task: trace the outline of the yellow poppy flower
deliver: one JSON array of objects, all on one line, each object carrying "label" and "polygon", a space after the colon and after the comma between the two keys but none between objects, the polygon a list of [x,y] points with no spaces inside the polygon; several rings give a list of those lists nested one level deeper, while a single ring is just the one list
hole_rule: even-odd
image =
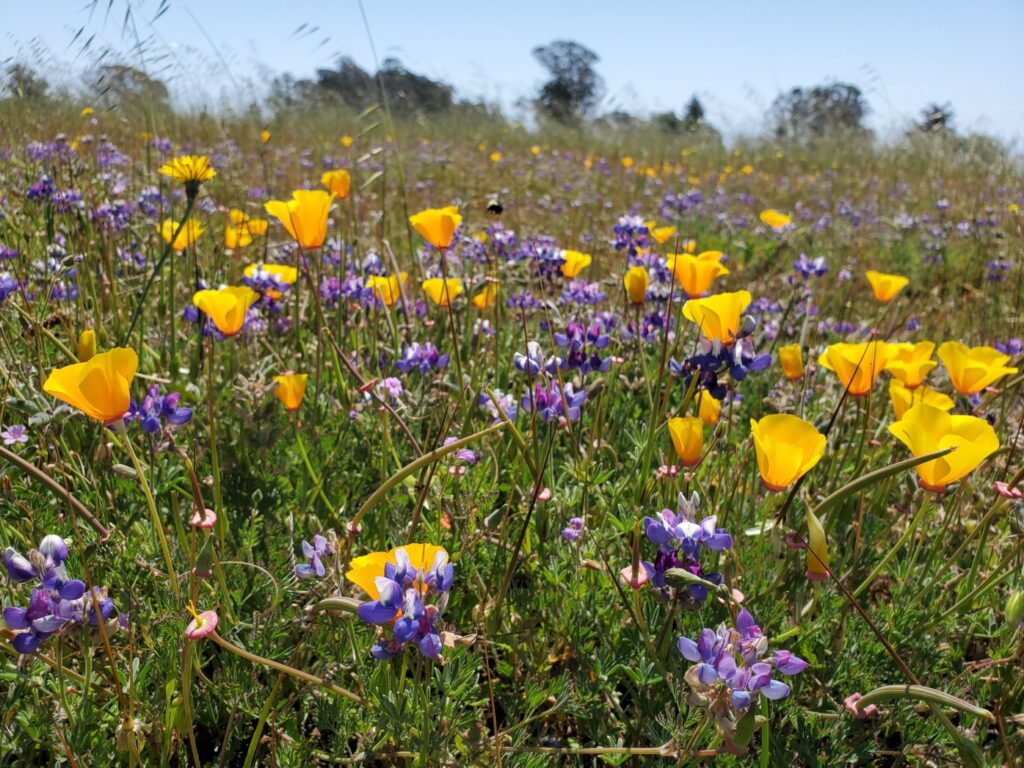
[{"label": "yellow poppy flower", "polygon": [[627,170],[631,168],[634,164],[634,159],[629,156],[624,156],[621,160],[622,167]]},{"label": "yellow poppy flower", "polygon": [[287,265],[258,262],[258,263],[247,265],[244,270],[244,275],[250,279],[264,280],[270,278],[275,278],[278,283],[285,285],[290,285],[296,282],[298,276],[298,272],[297,268]]},{"label": "yellow poppy flower", "polygon": [[269,223],[266,219],[253,219],[241,210],[231,209],[228,215],[228,223],[225,228],[224,242],[227,249],[235,250],[251,244],[255,237],[264,235],[268,229]]},{"label": "yellow poppy flower", "polygon": [[675,235],[677,231],[677,227],[672,225],[658,227],[654,221],[645,222],[648,228],[648,232],[653,240],[659,244],[663,244]]},{"label": "yellow poppy flower", "polygon": [[1005,365],[1010,361],[1010,357],[989,346],[968,347],[958,342],[947,341],[940,345],[937,354],[948,374],[953,385],[961,394],[968,395],[978,393],[1004,376],[1017,373],[1019,369]]},{"label": "yellow poppy flower", "polygon": [[889,352],[885,370],[898,380],[908,389],[913,390],[922,384],[928,373],[939,364],[930,358],[936,347],[934,342],[923,341],[916,343],[892,343],[888,345]]},{"label": "yellow poppy flower", "polygon": [[774,414],[763,417],[759,422],[751,418],[750,422],[760,474],[765,487],[774,492],[782,491],[798,480],[818,463],[824,451],[826,439],[810,422],[789,414]]},{"label": "yellow poppy flower", "polygon": [[[188,219],[178,233],[171,247],[176,251],[181,251],[187,248],[194,247],[198,239],[206,229],[198,220]],[[170,243],[178,226],[178,222],[172,219],[166,219],[157,229],[166,243]]]},{"label": "yellow poppy flower", "polygon": [[85,329],[79,336],[77,347],[77,359],[81,362],[86,362],[92,358],[96,353],[97,343],[95,331],[91,329]]},{"label": "yellow poppy flower", "polygon": [[210,164],[207,156],[185,155],[173,159],[159,168],[157,173],[170,177],[175,181],[188,185],[193,184],[198,188],[199,184],[208,181],[216,176],[216,171]]},{"label": "yellow poppy flower", "polygon": [[494,282],[488,282],[484,287],[473,296],[472,301],[473,306],[482,310],[492,307],[495,303],[499,288],[498,284]]},{"label": "yellow poppy flower", "polygon": [[952,415],[925,403],[921,403],[909,409],[900,420],[889,426],[889,431],[910,449],[914,456],[922,456],[949,447],[956,448],[950,454],[915,466],[920,485],[928,490],[940,492],[948,485],[961,479],[976,469],[985,459],[999,448],[999,441],[993,429],[985,419],[972,416]]},{"label": "yellow poppy flower", "polygon": [[779,360],[785,376],[787,380],[794,381],[801,379],[804,374],[804,368],[801,347],[797,344],[791,344],[779,348],[778,352]]},{"label": "yellow poppy flower", "polygon": [[94,114],[94,108],[87,106],[81,110],[80,115],[82,117],[88,117]]},{"label": "yellow poppy flower", "polygon": [[348,135],[344,135],[339,138],[339,143],[345,148],[349,148],[354,143],[354,139]]},{"label": "yellow poppy flower", "polygon": [[888,361],[888,345],[881,340],[861,343],[838,343],[830,345],[819,357],[818,364],[835,373],[845,388],[854,396],[865,396],[870,392],[878,376]]},{"label": "yellow poppy flower", "polygon": [[687,253],[671,254],[667,261],[668,267],[672,272],[676,280],[689,298],[696,298],[708,292],[714,280],[718,277],[729,274],[729,270],[713,256],[721,257],[721,252],[709,251],[696,256]]},{"label": "yellow poppy flower", "polygon": [[430,278],[422,282],[422,288],[431,300],[431,301],[439,306],[446,307],[450,305],[452,301],[462,293],[463,289],[463,285],[461,280],[457,278],[451,278],[447,279],[439,278]]},{"label": "yellow poppy flower", "polygon": [[321,181],[322,185],[328,189],[333,195],[340,199],[344,199],[348,197],[351,185],[351,177],[349,171],[342,169],[325,172],[322,176]]},{"label": "yellow poppy flower", "polygon": [[869,270],[865,274],[871,286],[875,299],[881,302],[889,302],[910,282],[907,277],[895,274],[882,273],[874,270]]},{"label": "yellow poppy flower", "polygon": [[718,294],[701,299],[690,299],[684,304],[682,312],[685,317],[698,325],[702,334],[711,341],[717,341],[727,346],[733,343],[740,327],[740,315],[751,302],[751,294],[745,290],[735,292]]},{"label": "yellow poppy flower", "polygon": [[906,388],[898,379],[894,378],[889,381],[888,391],[896,419],[901,419],[907,410],[916,404],[924,403],[948,412],[954,408],[954,402],[950,397],[938,391],[924,387],[919,387],[913,390]]},{"label": "yellow poppy flower", "polygon": [[289,201],[276,200],[268,201],[264,206],[267,213],[277,218],[296,242],[304,249],[311,249],[320,247],[326,239],[328,218],[333,196],[328,192],[321,190],[296,190]]},{"label": "yellow poppy flower", "polygon": [[408,272],[402,272],[397,276],[387,276],[373,275],[368,278],[365,287],[372,289],[376,298],[388,308],[400,300],[402,287],[407,283]]},{"label": "yellow poppy flower", "polygon": [[561,270],[564,277],[571,279],[576,278],[580,272],[591,264],[591,255],[573,250],[564,250],[561,255],[563,259]]},{"label": "yellow poppy flower", "polygon": [[373,601],[380,598],[375,582],[376,577],[383,576],[386,564],[398,565],[398,549],[404,549],[411,567],[417,571],[428,572],[440,556],[442,563],[448,560],[448,553],[444,548],[428,543],[414,543],[394,548],[386,552],[375,552],[352,559],[349,570],[345,574],[346,579],[362,589]]},{"label": "yellow poppy flower", "polygon": [[703,449],[703,421],[697,417],[681,417],[668,420],[668,429],[673,446],[682,464],[687,467],[696,466],[700,461]]},{"label": "yellow poppy flower", "polygon": [[768,209],[761,212],[759,216],[760,220],[765,224],[775,230],[783,229],[793,221],[790,216],[773,209]]},{"label": "yellow poppy flower", "polygon": [[261,143],[266,144],[270,141],[272,135],[269,130],[261,130],[260,137]]},{"label": "yellow poppy flower", "polygon": [[127,348],[115,348],[105,352],[96,354],[86,361],[52,370],[42,388],[46,393],[65,402],[106,425],[121,419],[130,407],[130,386],[137,370],[138,356],[134,350]]},{"label": "yellow poppy flower", "polygon": [[193,295],[193,305],[208,315],[220,332],[229,337],[238,333],[244,324],[249,307],[259,298],[259,294],[248,287],[225,287],[218,290],[200,290]]},{"label": "yellow poppy flower", "polygon": [[438,209],[427,209],[409,217],[409,222],[424,239],[439,250],[446,250],[451,244],[454,234],[463,219],[455,205]]},{"label": "yellow poppy flower", "polygon": [[649,283],[649,276],[647,270],[642,266],[634,266],[629,269],[624,276],[624,285],[629,299],[632,304],[637,305],[643,304]]},{"label": "yellow poppy flower", "polygon": [[705,425],[714,426],[720,420],[721,406],[721,402],[718,400],[706,390],[702,390],[698,396],[698,415]]},{"label": "yellow poppy flower", "polygon": [[531,154],[534,156],[539,156],[542,150],[539,145],[533,145],[530,149]]},{"label": "yellow poppy flower", "polygon": [[302,373],[289,373],[272,377],[276,385],[274,392],[275,396],[285,407],[288,412],[296,412],[301,405],[307,386],[308,374]]}]

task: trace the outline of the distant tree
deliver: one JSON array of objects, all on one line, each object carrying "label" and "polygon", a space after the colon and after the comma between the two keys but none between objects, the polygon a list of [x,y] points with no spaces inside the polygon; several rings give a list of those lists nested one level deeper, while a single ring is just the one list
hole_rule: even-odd
[{"label": "distant tree", "polygon": [[[321,93],[333,95],[354,109],[361,110],[382,101],[381,86],[385,89],[390,105],[395,111],[405,113],[436,113],[451,109],[454,104],[454,91],[452,87],[406,69],[397,58],[385,59],[377,75],[373,75],[359,67],[351,58],[340,59],[336,70],[318,70],[315,86]],[[303,98],[312,95],[304,91],[299,80],[298,95]]]},{"label": "distant tree", "polygon": [[168,107],[169,91],[164,83],[140,70],[130,66],[121,64],[101,65],[91,76],[91,85],[98,102],[105,107],[122,107],[129,103],[143,105],[148,109]]},{"label": "distant tree", "polygon": [[941,105],[934,102],[924,108],[921,112],[921,117],[916,127],[922,132],[934,134],[952,132],[953,128],[954,112],[949,102]]},{"label": "distant tree", "polygon": [[21,64],[11,64],[4,73],[2,92],[5,97],[10,98],[37,101],[45,99],[50,86],[40,75],[30,68]]},{"label": "distant tree", "polygon": [[656,113],[651,116],[651,123],[665,133],[677,133],[682,129],[684,124],[674,112],[670,112]]},{"label": "distant tree", "polygon": [[604,85],[603,80],[593,67],[600,60],[597,55],[586,47],[571,41],[554,41],[548,45],[535,48],[532,55],[549,71],[550,79],[541,88],[537,98],[537,105],[543,114],[565,124],[573,124],[590,115],[603,94]]},{"label": "distant tree", "polygon": [[687,128],[691,130],[704,123],[705,115],[704,107],[695,94],[687,103],[684,108],[683,122]]},{"label": "distant tree", "polygon": [[834,81],[809,88],[796,87],[777,97],[770,108],[769,116],[776,137],[802,140],[820,138],[835,132],[863,132],[863,119],[870,110],[860,88],[851,84]]}]

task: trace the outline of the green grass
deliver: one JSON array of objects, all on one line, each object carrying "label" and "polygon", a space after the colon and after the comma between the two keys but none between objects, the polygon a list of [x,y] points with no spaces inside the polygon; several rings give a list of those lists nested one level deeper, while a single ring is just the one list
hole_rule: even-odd
[{"label": "green grass", "polygon": [[[3,641],[0,765],[192,765],[220,765],[698,765],[724,747],[716,725],[691,703],[676,639],[732,619],[737,605],[716,594],[694,609],[624,585],[617,572],[631,563],[636,529],[643,560],[655,556],[638,523],[693,490],[736,540],[731,551],[706,555],[774,642],[810,662],[785,700],[770,704],[745,756],[715,755],[720,765],[960,765],[972,755],[935,712],[990,765],[1019,764],[1022,739],[1022,634],[1003,620],[1007,597],[1021,588],[1021,503],[999,503],[993,484],[1019,472],[1020,381],[1011,375],[982,406],[955,395],[957,412],[989,417],[1004,448],[931,506],[919,529],[857,599],[862,615],[835,582],[808,582],[804,552],[786,541],[804,535],[803,512],[863,475],[911,455],[884,428],[894,420],[882,378],[867,401],[847,398],[834,375],[813,364],[823,346],[843,339],[834,322],[857,323],[890,339],[993,344],[1020,335],[1021,258],[1024,182],[1017,160],[978,142],[914,138],[889,147],[847,142],[804,148],[745,140],[734,151],[659,134],[532,133],[495,121],[387,125],[381,114],[279,116],[264,147],[255,121],[101,113],[93,126],[70,103],[42,111],[7,105],[0,187],[0,242],[21,254],[0,267],[27,287],[0,301],[0,424],[27,424],[29,441],[9,449],[63,489],[59,492],[5,457],[0,462],[0,542],[25,553],[49,532],[69,540],[69,573],[106,588],[128,625],[108,638],[75,626],[47,641],[38,656],[19,656]],[[261,215],[262,201],[320,181],[325,156],[353,170],[353,196],[334,204],[331,233],[344,239],[348,264],[373,253],[409,272],[408,299],[422,298],[419,279],[437,261],[406,224],[406,212],[458,202],[467,236],[494,226],[487,200],[499,192],[506,229],[594,254],[587,280],[599,281],[608,298],[591,308],[559,304],[567,280],[533,274],[533,262],[503,259],[492,232],[474,260],[467,244],[449,267],[474,286],[488,274],[502,280],[497,307],[480,313],[463,298],[448,312],[427,303],[423,316],[323,302],[309,286],[341,269],[318,252],[265,328],[211,343],[180,317],[200,276],[210,284],[239,283],[244,265],[275,254],[288,237],[279,225],[240,254],[225,253],[221,235],[227,207]],[[621,290],[626,254],[612,247],[616,219],[627,212],[679,226],[678,236],[728,253],[730,271],[714,290],[748,290],[767,301],[754,337],[759,352],[799,340],[809,367],[803,383],[786,383],[777,364],[730,385],[741,395],[704,434],[708,453],[697,471],[657,480],[658,465],[675,463],[664,421],[687,410],[687,382],[667,375],[667,359],[691,356],[699,334],[673,303],[674,338],[646,343],[620,333],[635,316]],[[198,216],[208,228],[197,246],[159,274],[128,343],[141,357],[133,397],[155,381],[195,411],[168,447],[133,425],[128,430],[152,490],[183,592],[219,614],[218,635],[244,651],[320,677],[363,698],[361,705],[184,632],[190,617],[172,590],[142,489],[127,453],[108,431],[43,393],[41,384],[86,327],[96,328],[101,350],[118,344],[162,247],[155,221],[181,216],[185,201],[155,169],[166,159],[138,136],[142,130],[211,156],[219,174],[200,191]],[[390,662],[368,656],[377,632],[327,597],[365,597],[341,576],[350,558],[414,540],[442,544],[451,555],[456,575],[442,624],[473,641],[444,651],[444,663],[429,662],[411,648]],[[352,535],[345,526],[388,479],[451,436],[468,437],[491,423],[476,401],[487,388],[522,397],[528,380],[511,361],[534,338],[553,355],[552,334],[601,310],[619,322],[602,354],[618,358],[606,372],[560,374],[588,391],[580,420],[561,428],[520,411],[513,429],[501,428],[470,444],[479,460],[459,476],[452,454],[430,462],[386,488]],[[923,498],[913,471],[903,471],[845,496],[824,513],[833,575],[851,592],[862,583],[900,537]],[[761,487],[748,423],[770,412],[798,413],[823,429],[837,411],[824,457],[796,492],[779,527],[760,531],[785,502]],[[924,685],[981,706],[993,720],[904,697],[885,702],[871,720],[855,720],[842,706],[846,696],[908,681],[906,668]],[[152,219],[137,210],[120,232],[105,232],[88,216],[100,203],[136,197],[151,184],[168,196],[167,208]],[[324,579],[296,580],[301,541],[332,530],[338,548]],[[220,518],[211,540],[213,578],[190,576],[206,536],[188,525],[197,490]],[[453,362],[440,372],[398,374],[392,362],[411,341],[431,342]],[[77,297],[54,300],[36,265],[63,238],[59,269],[76,268]],[[303,407],[290,416],[272,396],[272,376],[289,369],[311,374]],[[67,211],[24,197],[42,174],[83,195],[84,209]],[[889,305],[874,303],[862,272],[872,268],[907,274],[911,285]],[[827,258],[828,274],[806,281],[817,314],[806,318],[793,261],[800,253]],[[74,160],[31,160],[27,144],[93,134]],[[766,208],[815,211],[784,236],[757,228],[757,213]],[[392,412],[382,411],[361,384],[398,375],[406,389]],[[665,216],[661,199],[699,188],[703,204]],[[97,166],[101,133],[125,153],[125,166]],[[29,587],[0,581],[4,606],[26,604]],[[524,312],[503,303],[521,289],[549,303]],[[112,533],[105,542],[68,501],[70,493]],[[573,516],[587,522],[578,544],[559,537]],[[1010,263],[1001,283],[985,279],[993,258]],[[954,394],[941,365],[928,378],[932,387]],[[141,269],[119,259],[118,248],[145,256]],[[475,333],[477,319],[487,318],[494,335]],[[550,488],[551,500],[533,502],[534,488]],[[903,228],[901,214],[932,219]],[[357,137],[348,151],[336,142],[341,133]],[[114,192],[104,172],[124,176]]]}]

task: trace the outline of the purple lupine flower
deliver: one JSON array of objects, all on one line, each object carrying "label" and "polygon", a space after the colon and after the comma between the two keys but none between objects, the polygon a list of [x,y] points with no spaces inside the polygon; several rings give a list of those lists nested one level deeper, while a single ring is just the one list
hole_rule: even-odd
[{"label": "purple lupine flower", "polygon": [[27,607],[11,606],[4,608],[2,615],[7,627],[15,632],[10,644],[20,653],[33,653],[50,637],[70,624],[95,626],[99,620],[94,610],[97,602],[104,622],[113,615],[116,608],[104,589],[96,587],[90,588],[80,579],[68,579],[64,563],[68,557],[68,547],[61,537],[52,534],[43,538],[38,549],[32,550],[27,558],[12,548],[7,548],[2,555],[9,578],[16,583],[37,579],[40,586],[32,591]]},{"label": "purple lupine flower", "polygon": [[15,424],[0,432],[0,437],[5,445],[11,445],[28,442],[27,428],[21,424]]},{"label": "purple lupine flower", "polygon": [[326,573],[326,569],[323,563],[323,559],[334,554],[334,548],[331,542],[324,536],[318,534],[313,537],[313,543],[311,544],[305,540],[302,541],[302,552],[308,563],[297,564],[294,568],[295,575],[300,579],[311,578],[322,578]]},{"label": "purple lupine flower", "polygon": [[526,394],[520,399],[520,405],[528,413],[538,412],[543,420],[547,422],[564,417],[571,422],[577,421],[581,414],[581,406],[586,399],[586,393],[583,389],[577,393],[572,383],[566,383],[564,388],[554,379],[546,386],[540,381],[535,383],[532,391],[528,390]]},{"label": "purple lupine flower", "polygon": [[367,623],[378,625],[391,624],[391,638],[376,642],[369,653],[378,660],[391,659],[400,654],[405,645],[413,643],[424,657],[435,659],[440,656],[442,645],[441,637],[436,624],[446,608],[455,568],[449,561],[447,552],[442,549],[437,550],[432,563],[417,567],[412,564],[407,550],[403,546],[395,551],[395,563],[387,562],[384,567],[384,574],[375,578],[374,582],[379,598],[361,603],[357,610],[358,616]]},{"label": "purple lupine flower", "polygon": [[772,676],[776,673],[789,676],[798,674],[808,667],[808,663],[785,650],[776,650],[768,657],[768,640],[745,607],[737,615],[735,627],[728,627],[723,623],[716,629],[704,628],[696,641],[680,636],[676,646],[682,656],[693,664],[685,674],[685,680],[692,690],[688,700],[692,705],[707,709],[723,732],[728,743],[734,738],[739,724],[759,695],[771,701],[785,698],[790,692],[790,686]]},{"label": "purple lupine flower", "polygon": [[[501,409],[509,419],[514,420],[517,414],[517,405],[513,395],[504,393],[500,390],[493,390],[495,396]],[[478,405],[487,411],[495,422],[504,420],[498,409],[487,393],[483,391],[478,398]]]},{"label": "purple lupine flower", "polygon": [[571,542],[575,542],[580,538],[585,526],[584,520],[579,517],[573,517],[568,522],[567,527],[562,530],[561,535],[562,540]]},{"label": "purple lupine flower", "polygon": [[820,256],[810,259],[802,252],[798,259],[793,262],[794,269],[802,275],[802,277],[807,278],[814,276],[820,277],[827,273],[828,267],[825,261],[824,257]]},{"label": "purple lupine flower", "polygon": [[[666,572],[671,569],[683,569],[703,581],[718,585],[723,581],[720,573],[704,571],[700,559],[702,549],[718,552],[731,548],[733,543],[732,536],[724,529],[716,526],[717,516],[706,516],[698,522],[696,516],[700,503],[699,495],[695,493],[688,499],[680,492],[676,510],[664,509],[654,517],[645,517],[644,522],[645,534],[650,542],[656,545],[657,549],[654,561],[641,561],[653,586],[662,591],[662,597],[669,598],[677,595],[666,581]],[[706,599],[708,592],[708,585],[700,583],[686,584],[686,594],[692,602],[699,603]]]},{"label": "purple lupine flower", "polygon": [[166,395],[161,395],[159,385],[153,384],[149,388],[140,406],[133,399],[125,419],[125,423],[138,420],[143,431],[152,434],[160,432],[163,428],[165,420],[170,426],[180,426],[190,421],[193,413],[191,408],[179,406],[181,394],[177,392],[171,392]]},{"label": "purple lupine flower", "polygon": [[525,354],[518,352],[514,353],[513,358],[513,363],[516,368],[521,371],[532,377],[540,374],[545,369],[546,365],[544,354],[542,349],[539,343],[531,340],[527,344],[527,351]]},{"label": "purple lupine flower", "polygon": [[423,343],[413,342],[410,346],[406,347],[401,358],[395,361],[395,367],[404,374],[416,370],[424,374],[434,369],[440,370],[446,367],[450,360],[450,356],[446,354],[441,354],[435,346],[430,342]]}]

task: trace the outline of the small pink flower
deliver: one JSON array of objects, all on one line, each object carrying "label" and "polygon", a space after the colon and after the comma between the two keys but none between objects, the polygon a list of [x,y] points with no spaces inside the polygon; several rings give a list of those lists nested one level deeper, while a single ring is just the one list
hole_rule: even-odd
[{"label": "small pink flower", "polygon": [[1010,488],[1007,483],[1000,481],[996,481],[995,484],[996,489],[999,495],[1004,498],[1014,500],[1019,500],[1024,498],[1024,491],[1016,487]]},{"label": "small pink flower", "polygon": [[215,631],[218,621],[218,616],[216,612],[212,610],[207,611],[197,614],[190,608],[193,613],[194,617],[185,630],[186,637],[191,640],[198,640],[203,638]]},{"label": "small pink flower", "polygon": [[552,496],[552,492],[550,488],[544,487],[537,495],[537,501],[541,502],[545,502],[550,500]]},{"label": "small pink flower", "polygon": [[647,583],[649,579],[649,575],[645,566],[641,563],[638,564],[635,572],[632,564],[626,566],[620,570],[619,574],[623,581],[635,590],[640,588]]},{"label": "small pink flower", "polygon": [[201,511],[196,509],[191,519],[191,526],[204,529],[210,529],[215,525],[217,518],[216,513],[211,509],[207,508]]},{"label": "small pink flower", "polygon": [[863,698],[861,694],[857,693],[853,693],[844,699],[844,707],[849,713],[858,719],[867,719],[876,714],[878,710],[877,706],[873,704],[867,706],[862,709],[857,707],[857,703]]}]

